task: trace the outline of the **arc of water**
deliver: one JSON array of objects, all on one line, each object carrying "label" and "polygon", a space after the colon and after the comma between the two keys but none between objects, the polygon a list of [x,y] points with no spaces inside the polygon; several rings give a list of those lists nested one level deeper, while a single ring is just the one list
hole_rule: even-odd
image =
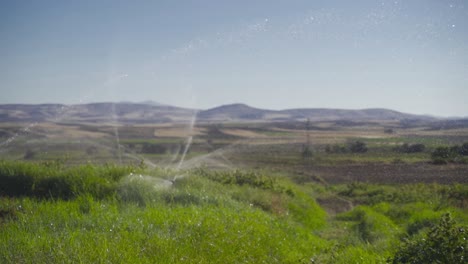
[{"label": "arc of water", "polygon": [[191,120],[188,131],[189,136],[188,136],[186,144],[180,160],[177,167],[177,170],[181,170],[180,169],[185,159],[185,157],[192,143],[193,139],[193,132],[197,117],[198,111],[194,111],[194,113]]},{"label": "arc of water", "polygon": [[119,161],[119,164],[122,164],[122,158],[120,144],[120,139],[118,127],[118,119],[116,111],[116,103],[112,103],[112,117],[114,122],[113,123],[114,135],[116,140],[117,148],[117,153]]}]

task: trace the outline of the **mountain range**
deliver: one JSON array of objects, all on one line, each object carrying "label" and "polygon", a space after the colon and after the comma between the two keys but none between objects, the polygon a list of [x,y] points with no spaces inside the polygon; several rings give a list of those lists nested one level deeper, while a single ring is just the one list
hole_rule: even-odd
[{"label": "mountain range", "polygon": [[374,108],[370,109],[354,110],[319,108],[306,108],[279,110],[269,110],[256,108],[243,104],[236,104],[224,105],[205,110],[176,107],[148,101],[139,103],[123,102],[117,103],[107,102],[71,105],[57,104],[6,104],[0,105],[0,122],[86,122],[90,123],[107,122],[117,122],[126,124],[143,123],[154,123],[185,122],[195,117],[198,122],[275,122],[304,120],[319,121],[347,120],[352,121],[395,121],[412,120],[435,121],[440,119],[430,116],[409,114],[387,109]]}]

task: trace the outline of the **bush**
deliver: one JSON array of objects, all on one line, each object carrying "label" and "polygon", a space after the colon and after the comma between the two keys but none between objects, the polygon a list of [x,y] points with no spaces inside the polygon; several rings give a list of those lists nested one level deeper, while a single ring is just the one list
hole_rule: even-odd
[{"label": "bush", "polygon": [[364,153],[368,151],[368,149],[365,143],[361,141],[354,141],[356,142],[352,142],[349,146],[350,151],[353,153]]},{"label": "bush", "polygon": [[455,264],[460,263],[465,263],[468,258],[468,251],[466,250],[468,246],[468,242],[466,234],[466,227],[457,227],[455,222],[448,213],[443,215],[438,225],[433,228],[423,237],[419,237],[413,240],[407,240],[402,243],[393,258],[389,259],[389,262],[394,263],[450,263]]},{"label": "bush", "polygon": [[433,163],[436,164],[445,164],[449,162],[457,162],[463,160],[460,156],[461,151],[461,147],[457,146],[448,147],[446,146],[440,146],[442,147],[437,147],[431,154],[431,158]]},{"label": "bush", "polygon": [[468,156],[468,142],[466,143],[464,143],[460,148],[460,155],[467,156]]},{"label": "bush", "polygon": [[438,158],[443,159],[449,159],[452,155],[449,147],[437,147],[431,154],[431,158],[434,159]]},{"label": "bush", "polygon": [[404,153],[414,153],[423,152],[425,149],[425,145],[423,144],[412,144],[404,143],[404,144],[396,148],[396,151]]},{"label": "bush", "polygon": [[347,147],[339,144],[331,145],[326,144],[325,151],[328,153],[347,153],[348,151]]}]

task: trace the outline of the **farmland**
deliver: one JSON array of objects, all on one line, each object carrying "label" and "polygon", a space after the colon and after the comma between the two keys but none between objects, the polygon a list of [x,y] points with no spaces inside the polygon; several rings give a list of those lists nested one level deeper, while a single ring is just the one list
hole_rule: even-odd
[{"label": "farmland", "polygon": [[[59,159],[66,159],[67,163],[76,164],[90,163],[97,164],[113,163],[124,164],[137,164],[141,162],[154,167],[173,168],[179,166],[188,169],[204,166],[218,168],[270,169],[298,175],[309,180],[318,177],[327,182],[334,183],[343,183],[351,181],[360,181],[376,183],[409,183],[413,182],[466,183],[467,167],[465,158],[445,166],[438,166],[431,163],[431,153],[438,147],[460,145],[468,141],[468,128],[433,130],[432,123],[423,124],[419,127],[407,127],[395,122],[361,122],[323,121],[310,123],[307,131],[305,121],[298,122],[214,123],[199,123],[194,126],[186,123],[130,125],[114,124],[81,124],[41,123],[35,125],[27,131],[20,132],[28,124],[1,124],[0,129],[4,135],[9,135],[15,141],[2,147],[0,154],[3,159],[12,160],[25,159],[32,161],[53,161]],[[357,141],[363,142],[368,150],[362,153],[352,153],[345,148],[350,144]],[[405,144],[420,144],[425,148],[420,151],[405,154],[397,149]],[[314,154],[306,160],[300,154],[305,145],[309,146]],[[185,150],[184,161],[180,162]]]}]

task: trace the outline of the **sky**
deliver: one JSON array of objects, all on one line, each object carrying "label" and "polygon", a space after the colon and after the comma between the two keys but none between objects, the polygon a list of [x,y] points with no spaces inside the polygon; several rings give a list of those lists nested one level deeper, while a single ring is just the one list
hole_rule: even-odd
[{"label": "sky", "polygon": [[120,1],[114,0],[44,1],[0,1],[0,104],[15,103],[55,103],[74,104],[94,102],[134,102],[151,101],[178,106],[203,109],[231,103],[245,103],[254,107],[270,109],[305,108],[341,108],[346,109],[387,108],[409,113],[442,116],[468,116],[468,2],[461,0],[407,0],[379,1],[373,0],[261,1],[249,0],[223,1],[215,0],[181,1]]}]

